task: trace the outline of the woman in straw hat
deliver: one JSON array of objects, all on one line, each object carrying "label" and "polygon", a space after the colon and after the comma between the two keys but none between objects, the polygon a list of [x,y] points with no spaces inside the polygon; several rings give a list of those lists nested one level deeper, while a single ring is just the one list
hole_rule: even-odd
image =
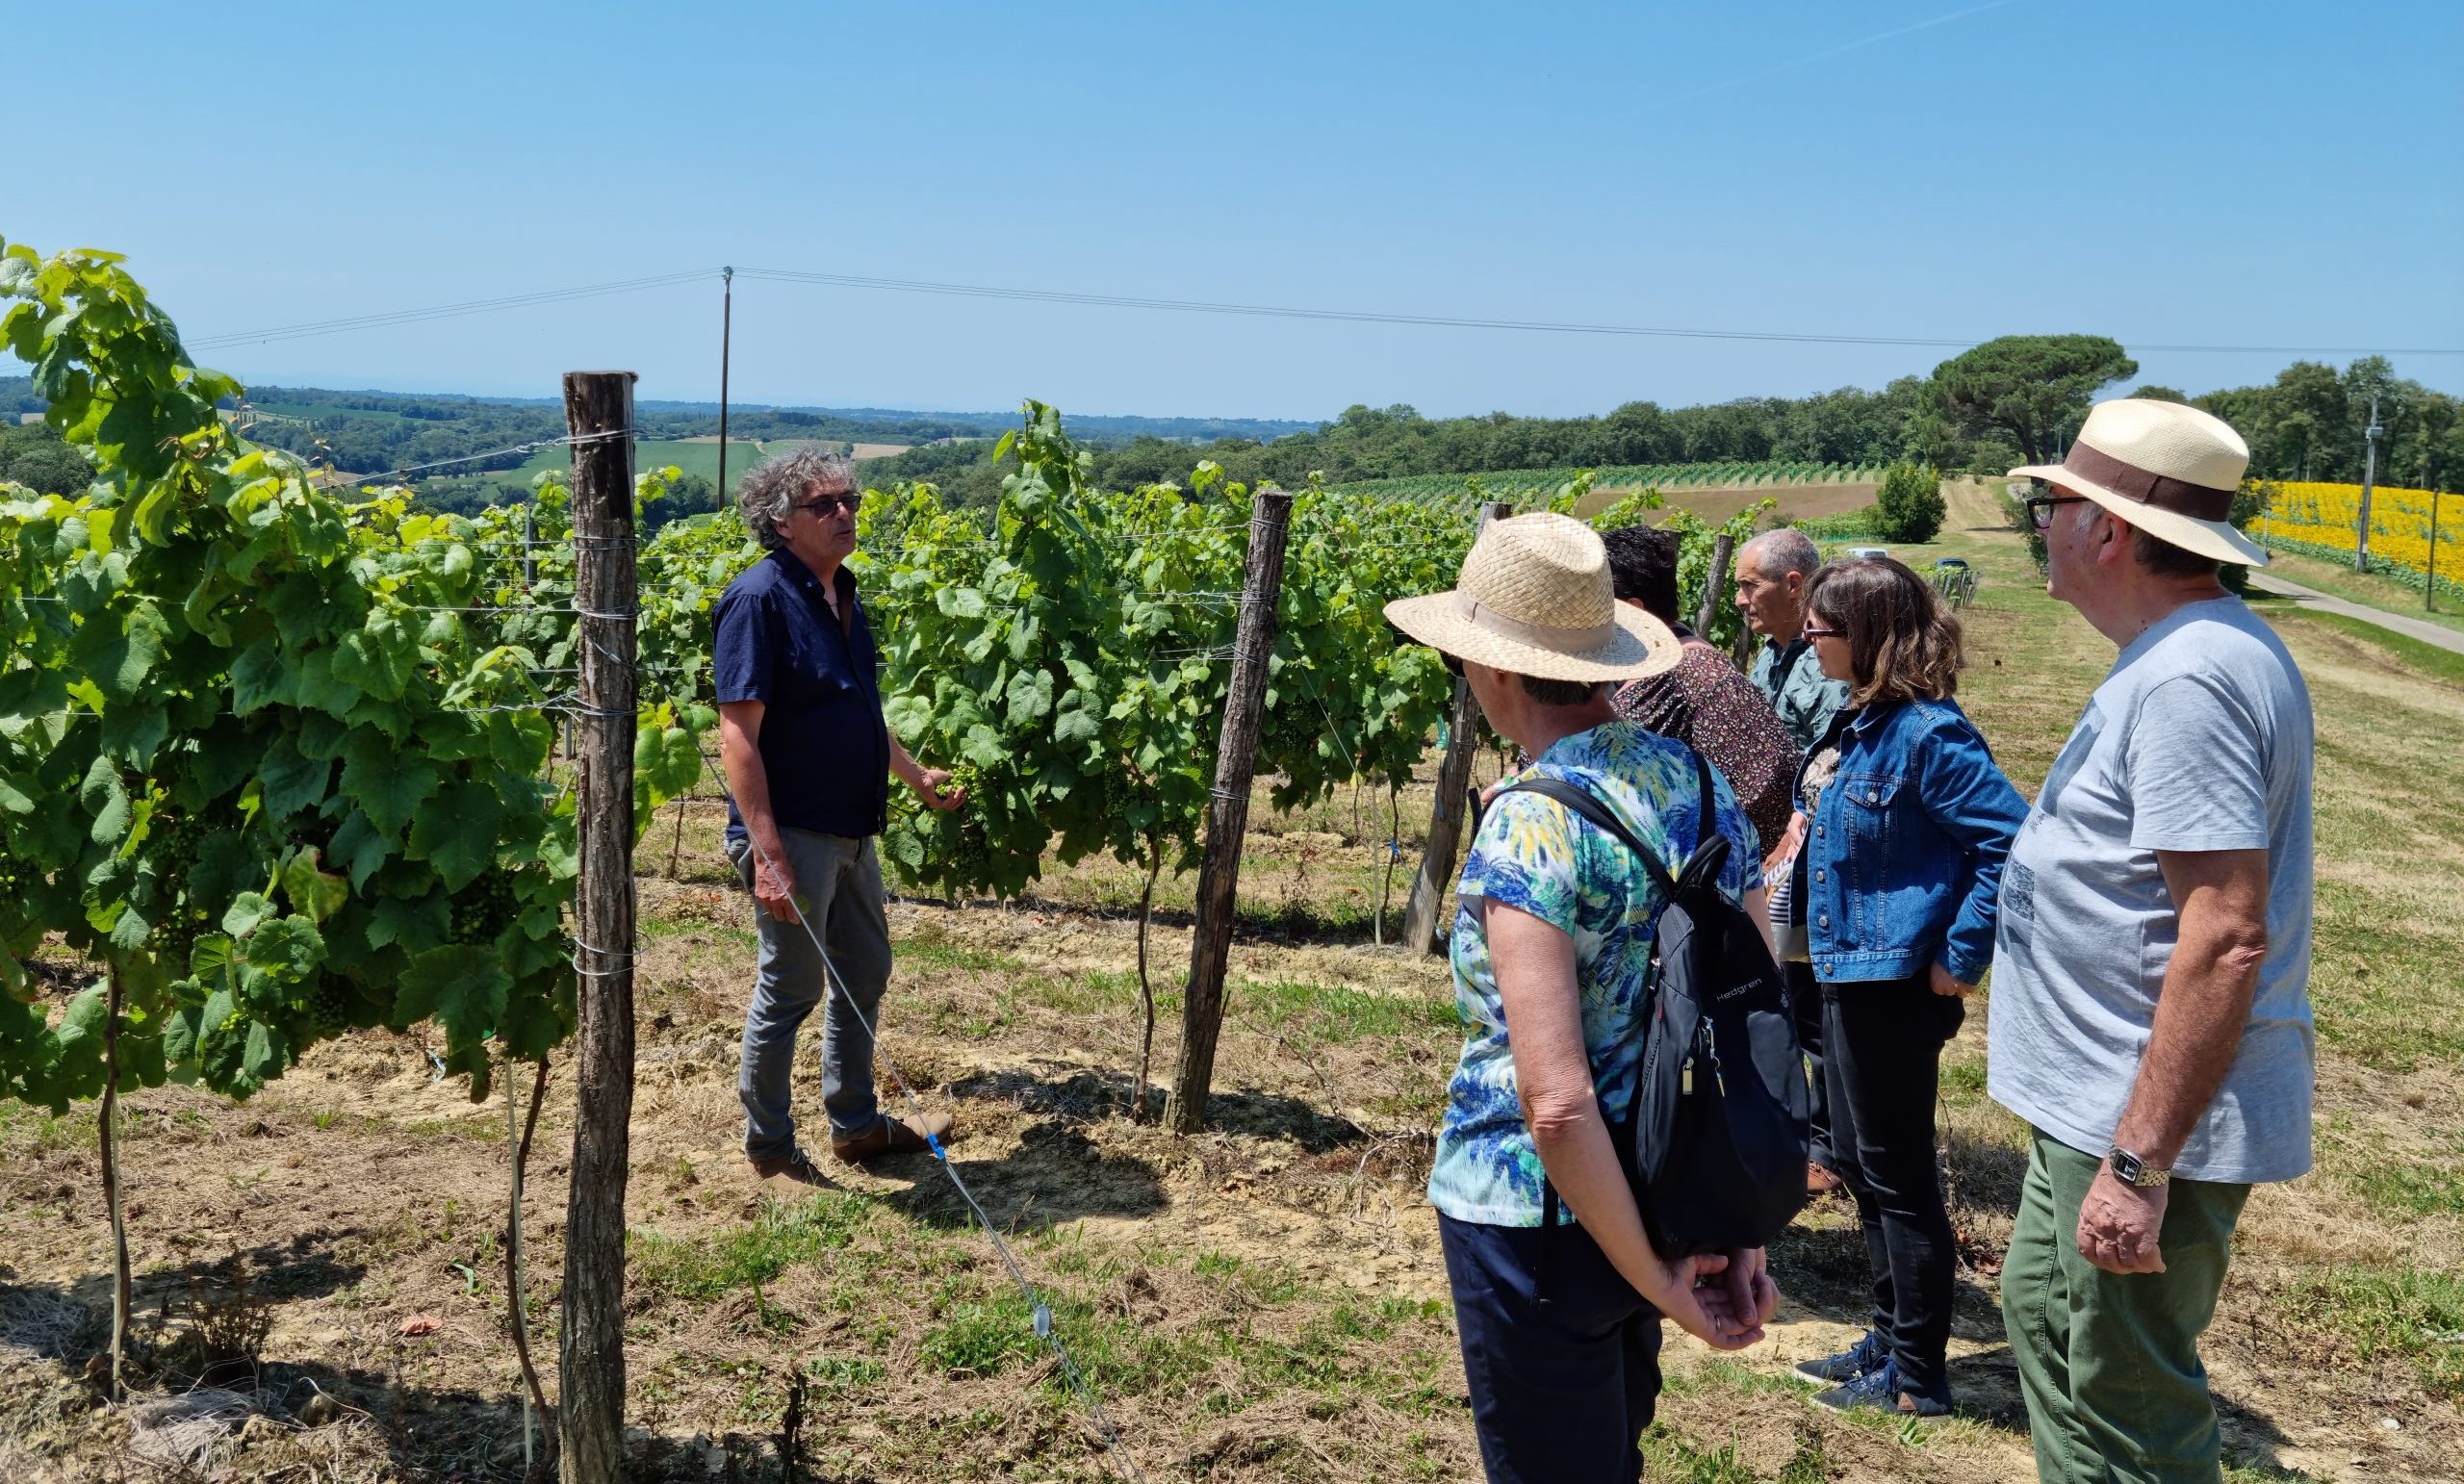
[{"label": "woman in straw hat", "polygon": [[[1608,1128],[1630,1094],[1650,999],[1648,972],[1661,899],[1640,861],[1604,831],[1536,793],[1503,793],[1478,828],[1461,877],[1450,950],[1458,1006],[1470,1029],[1443,1123],[1428,1191],[1439,1219],[1477,1433],[1491,1481],[1636,1480],[1642,1468],[1637,1438],[1655,1411],[1661,1317],[1723,1350],[1756,1343],[1778,1302],[1760,1249],[1665,1261],[1652,1249]],[[1468,683],[1492,729],[1522,748],[1536,771],[1586,788],[1667,863],[1714,828],[1732,842],[1721,889],[1759,914],[1756,833],[1717,775],[1711,819],[1705,822],[1695,765],[1685,747],[1615,717],[1609,685],[1673,669],[1682,651],[1659,620],[1615,599],[1602,541],[1586,525],[1556,514],[1536,514],[1490,523],[1466,557],[1454,590],[1390,602],[1385,613],[1401,631],[1440,651]],[[1543,1179],[1553,1185],[1567,1214],[1543,1244]]]}]

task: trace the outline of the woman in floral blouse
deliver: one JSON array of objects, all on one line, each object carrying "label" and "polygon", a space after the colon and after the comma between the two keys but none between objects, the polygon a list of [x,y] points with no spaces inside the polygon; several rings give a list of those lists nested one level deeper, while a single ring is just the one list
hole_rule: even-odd
[{"label": "woman in floral blouse", "polygon": [[[1665,1261],[1651,1247],[1609,1129],[1630,1102],[1650,998],[1649,968],[1661,898],[1640,862],[1606,832],[1539,794],[1502,794],[1479,827],[1460,880],[1451,951],[1456,1000],[1469,1031],[1440,1134],[1428,1196],[1438,1212],[1476,1430],[1491,1481],[1632,1481],[1640,1476],[1639,1434],[1654,1414],[1662,1317],[1722,1350],[1754,1343],[1778,1304],[1760,1249]],[[1544,513],[1490,523],[1465,560],[1455,590],[1390,603],[1386,615],[1406,633],[1442,651],[1468,682],[1491,728],[1525,750],[1532,770],[1588,789],[1670,867],[1708,830],[1732,842],[1721,887],[1758,914],[1761,907],[1754,831],[1723,781],[1703,800],[1688,749],[1615,717],[1606,689],[1613,682],[1669,670],[1681,656],[1668,628],[1636,607],[1616,602],[1600,537],[1577,520]],[[1543,1182],[1558,1195],[1560,1225],[1543,1229]]]}]

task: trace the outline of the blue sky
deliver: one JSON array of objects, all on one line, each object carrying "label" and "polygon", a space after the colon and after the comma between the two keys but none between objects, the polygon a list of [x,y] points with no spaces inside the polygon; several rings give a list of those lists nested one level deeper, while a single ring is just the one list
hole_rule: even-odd
[{"label": "blue sky", "polygon": [[[709,279],[648,293],[344,335],[224,346],[199,357],[256,381],[552,396],[564,369],[635,368],[646,398],[716,394],[719,264],[1118,294],[1506,319],[1953,339],[2083,330],[2136,343],[2460,347],[2464,333],[2464,8],[2447,0],[2323,5],[2083,0],[1891,0],[1582,7],[492,5],[113,6],[107,31],[75,7],[31,6],[10,22],[12,142],[0,155],[0,232],[47,251],[74,243],[121,249],[192,338],[706,267]],[[1083,412],[1327,418],[1350,403],[1561,414],[1866,385],[1931,369],[1941,349],[1593,337],[1225,318],[738,281],[733,392],[743,401],[984,409],[1034,396]],[[2196,391],[2270,378],[2289,356],[2143,353],[2143,377]],[[2398,357],[2400,372],[2464,392],[2464,355]]]}]

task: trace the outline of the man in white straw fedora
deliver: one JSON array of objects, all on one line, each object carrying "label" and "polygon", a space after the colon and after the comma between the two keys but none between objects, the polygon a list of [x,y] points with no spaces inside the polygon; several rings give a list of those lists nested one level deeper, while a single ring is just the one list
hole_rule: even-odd
[{"label": "man in white straw fedora", "polygon": [[2186,404],[2120,398],[2092,407],[2064,463],[2012,471],[2040,483],[2027,507],[2047,544],[2049,589],[2120,649],[2018,832],[2002,881],[1989,1041],[1989,1094],[2033,1126],[2033,1144],[2001,1285],[2007,1333],[2018,1365],[2040,1478],[2065,1484],[2219,1479],[2220,1437],[2195,1343],[2214,1316],[2236,1223],[2253,1184],[2297,1178],[2310,1165],[2314,1035],[2307,994],[2312,925],[2312,709],[2304,681],[2278,637],[2220,583],[2220,563],[2265,563],[2266,555],[2226,521],[2248,451],[2230,425]]},{"label": "man in white straw fedora", "polygon": [[[1477,1434],[1491,1481],[1631,1481],[1640,1475],[1639,1435],[1655,1409],[1661,1317],[1723,1350],[1754,1343],[1778,1304],[1760,1248],[1663,1261],[1651,1245],[1608,1128],[1631,1098],[1661,894],[1639,860],[1607,832],[1536,793],[1505,792],[1482,819],[1460,878],[1450,952],[1458,1008],[1469,1031],[1438,1140],[1428,1196],[1438,1213]],[[1716,772],[1707,813],[1693,755],[1681,745],[1615,716],[1609,685],[1677,666],[1682,648],[1660,621],[1615,599],[1603,541],[1584,524],[1557,514],[1534,514],[1490,523],[1465,559],[1454,590],[1390,602],[1387,618],[1466,678],[1491,728],[1532,757],[1531,770],[1585,789],[1663,861],[1684,858],[1699,832],[1717,831],[1732,842],[1720,889],[1760,913],[1755,831]]]}]

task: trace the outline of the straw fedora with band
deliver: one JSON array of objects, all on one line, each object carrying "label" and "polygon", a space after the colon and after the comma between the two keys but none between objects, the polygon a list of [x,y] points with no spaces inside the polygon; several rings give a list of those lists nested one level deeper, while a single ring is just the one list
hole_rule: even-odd
[{"label": "straw fedora with band", "polygon": [[2250,456],[2245,440],[2224,421],[2189,405],[2146,398],[2119,398],[2093,405],[2061,466],[2022,466],[2009,475],[2041,480],[2085,497],[2154,538],[2220,562],[2265,566],[2269,554],[2226,520]]},{"label": "straw fedora with band", "polygon": [[1543,678],[1604,682],[1651,677],[1677,667],[1683,654],[1669,627],[1635,605],[1617,602],[1603,541],[1586,524],[1556,513],[1536,513],[1490,522],[1463,561],[1454,590],[1392,601],[1383,609],[1388,620],[1412,638],[1460,658],[1511,673]]}]

